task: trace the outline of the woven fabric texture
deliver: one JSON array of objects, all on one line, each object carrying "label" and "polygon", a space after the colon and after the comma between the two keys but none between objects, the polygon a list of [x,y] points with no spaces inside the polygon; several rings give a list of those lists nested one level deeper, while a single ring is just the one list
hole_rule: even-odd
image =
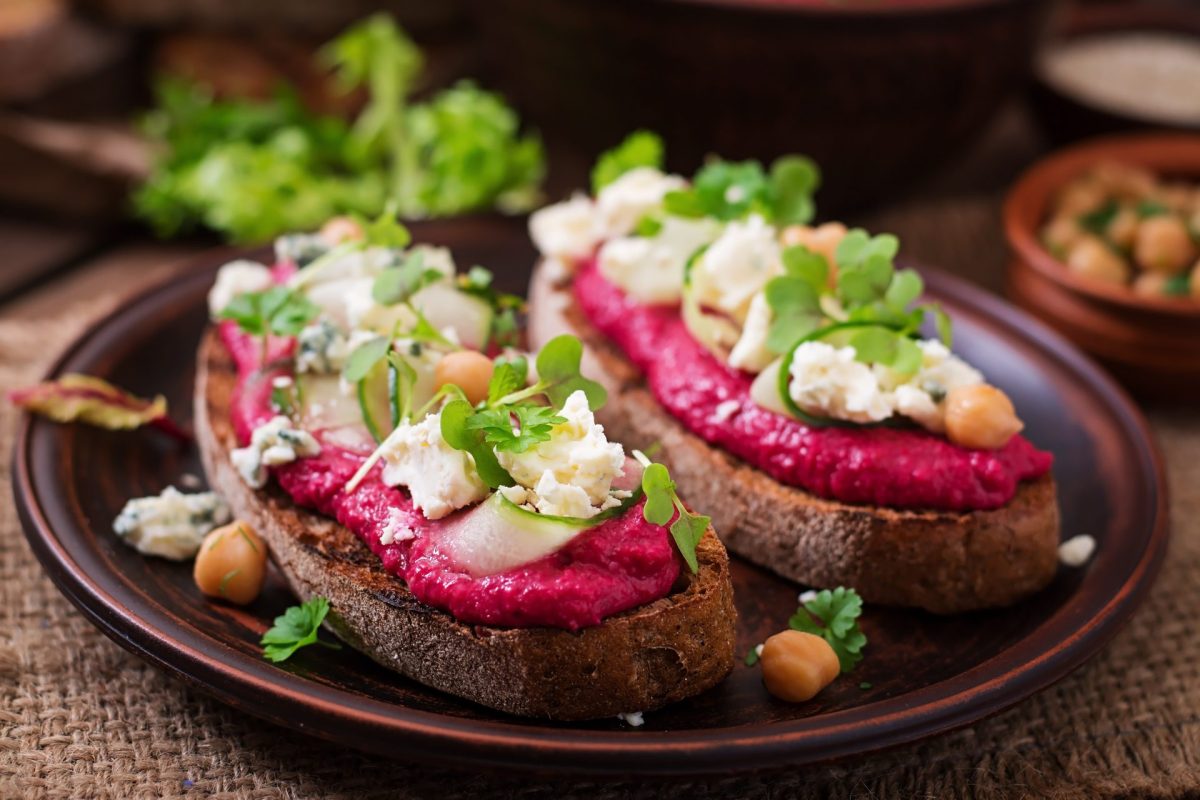
[{"label": "woven fabric texture", "polygon": [[[1103,653],[1070,677],[1011,710],[966,729],[886,753],[825,766],[707,780],[660,783],[540,782],[517,776],[436,769],[366,755],[282,730],[226,708],[123,650],[92,627],[46,578],[22,536],[11,500],[9,456],[16,413],[0,402],[0,577],[0,798],[319,798],[430,797],[612,798],[807,797],[835,798],[916,797],[1019,798],[1183,797],[1200,795],[1200,624],[1195,610],[1200,603],[1200,416],[1179,411],[1151,411],[1152,423],[1163,447],[1171,488],[1172,547],[1156,589],[1132,621]],[[0,390],[36,381],[59,348],[125,295],[169,272],[169,252],[154,248],[121,253],[56,282],[6,311],[0,321]],[[980,171],[948,180],[933,197],[914,200],[866,221],[901,234],[907,253],[997,287],[1005,263],[996,190],[1010,179],[1023,154],[1010,148]]]}]

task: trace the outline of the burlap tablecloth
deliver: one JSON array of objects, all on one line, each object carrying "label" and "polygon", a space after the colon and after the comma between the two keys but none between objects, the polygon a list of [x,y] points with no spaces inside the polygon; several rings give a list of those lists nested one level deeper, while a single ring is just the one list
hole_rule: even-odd
[{"label": "burlap tablecloth", "polygon": [[[0,798],[168,797],[285,798],[439,797],[470,798],[495,794],[527,798],[568,796],[684,798],[733,797],[1180,797],[1200,795],[1200,622],[1200,412],[1157,410],[1150,415],[1169,465],[1172,547],[1156,589],[1129,625],[1102,654],[1067,679],[1007,712],[960,731],[886,753],[829,765],[755,775],[668,783],[541,783],[515,777],[404,764],[402,752],[389,759],[369,756],[280,729],[226,708],[121,649],[86,622],[42,572],[21,533],[11,501],[9,457],[15,414],[7,404],[0,405],[0,649]],[[907,253],[997,287],[1005,260],[998,220],[998,190],[1032,153],[1028,138],[1007,128],[929,191],[867,220],[872,227],[900,232]],[[34,382],[61,346],[130,292],[169,273],[177,251],[148,245],[120,250],[4,309],[0,322],[0,389]]]}]

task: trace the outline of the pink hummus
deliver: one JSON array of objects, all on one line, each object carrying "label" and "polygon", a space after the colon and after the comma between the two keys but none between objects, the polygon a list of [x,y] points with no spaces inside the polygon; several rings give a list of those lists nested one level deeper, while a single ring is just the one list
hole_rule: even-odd
[{"label": "pink hummus", "polygon": [[[616,344],[643,373],[656,399],[690,431],[772,476],[775,480],[837,501],[894,507],[965,511],[995,509],[1010,502],[1020,482],[1048,473],[1054,458],[1018,435],[997,451],[965,449],[923,429],[831,427],[815,428],[757,406],[749,397],[752,376],[722,364],[689,334],[675,306],[648,306],[632,300],[602,276],[592,260],[581,265],[574,282],[574,293],[583,312],[597,329]],[[737,406],[732,414],[718,413],[717,407],[732,401]]]},{"label": "pink hummus", "polygon": [[[599,624],[606,617],[649,603],[668,594],[679,575],[680,565],[667,529],[644,521],[641,502],[622,515],[579,534],[559,551],[529,564],[499,573],[475,578],[456,566],[438,546],[455,515],[433,521],[414,508],[407,491],[382,484],[379,465],[349,494],[343,489],[368,455],[327,443],[319,431],[310,431],[322,444],[321,454],[271,469],[280,486],[297,504],[330,517],[349,528],[379,557],[386,571],[402,579],[419,601],[452,614],[459,622],[514,627],[546,626],[574,630]],[[259,372],[260,342],[242,333],[233,322],[222,322],[218,331],[237,364],[239,379],[230,411],[238,440],[245,445],[254,429],[275,415],[269,404],[271,378],[289,373],[290,367]],[[384,545],[380,539],[388,524],[408,527],[416,537]],[[268,361],[289,356],[295,344],[291,339],[271,339]]]}]

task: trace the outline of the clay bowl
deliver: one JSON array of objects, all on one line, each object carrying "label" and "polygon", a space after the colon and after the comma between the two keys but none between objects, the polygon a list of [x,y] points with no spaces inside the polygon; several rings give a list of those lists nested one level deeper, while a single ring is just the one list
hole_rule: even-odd
[{"label": "clay bowl", "polygon": [[614,145],[634,128],[645,127],[664,135],[670,168],[690,175],[709,152],[727,157],[765,159],[796,151],[817,159],[826,175],[819,199],[824,212],[875,203],[928,172],[981,129],[1006,96],[1023,85],[1031,70],[1036,40],[1054,4],[1040,0],[570,0],[473,0],[470,6],[488,65],[489,84],[502,89],[551,144],[570,142],[573,156],[557,159],[552,192],[584,185],[586,168],[597,153]]},{"label": "clay bowl", "polygon": [[1063,184],[1099,161],[1114,160],[1142,166],[1164,175],[1200,180],[1200,134],[1150,133],[1101,138],[1062,150],[1040,161],[1023,174],[1007,196],[1003,212],[1005,231],[1013,256],[1007,278],[1008,292],[1015,302],[1043,320],[1104,363],[1131,390],[1143,397],[1179,401],[1200,398],[1200,302],[1179,298],[1148,298],[1135,295],[1124,287],[1092,282],[1075,276],[1041,244],[1038,232],[1047,215],[1052,197]]},{"label": "clay bowl", "polygon": [[[1200,123],[1190,126],[1179,122],[1169,123],[1104,106],[1059,87],[1046,76],[1039,57],[1030,93],[1031,104],[1040,127],[1051,141],[1062,144],[1093,136],[1153,127],[1183,131],[1200,131]],[[1105,2],[1077,6],[1056,21],[1051,34],[1039,49],[1043,55],[1058,44],[1109,34],[1169,33],[1175,35],[1191,36],[1200,42],[1200,7],[1183,3],[1174,5]]]}]

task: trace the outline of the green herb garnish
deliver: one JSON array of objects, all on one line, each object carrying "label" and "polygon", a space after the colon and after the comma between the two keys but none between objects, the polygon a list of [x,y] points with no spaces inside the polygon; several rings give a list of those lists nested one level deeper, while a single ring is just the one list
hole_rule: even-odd
[{"label": "green herb garnish", "polygon": [[1176,297],[1187,297],[1190,293],[1190,280],[1187,274],[1178,275],[1172,276],[1165,281],[1163,285],[1163,294],[1167,296]]},{"label": "green herb garnish", "polygon": [[341,649],[338,643],[321,641],[318,637],[318,631],[329,610],[329,601],[324,597],[316,596],[298,606],[289,607],[284,614],[275,618],[273,627],[265,632],[260,642],[263,647],[263,657],[275,663],[279,663],[288,660],[298,649],[312,644],[316,644],[332,649]]},{"label": "green herb garnish", "polygon": [[374,367],[385,358],[391,348],[391,343],[387,337],[379,336],[359,345],[348,357],[343,374],[346,380],[351,383],[357,383],[365,379]]},{"label": "green herb garnish", "polygon": [[744,664],[748,667],[753,667],[758,663],[761,657],[758,651],[759,645],[756,645],[751,647],[744,658]]},{"label": "green herb garnish", "polygon": [[829,643],[838,657],[843,674],[849,672],[862,660],[862,649],[868,642],[857,622],[862,610],[862,598],[852,589],[839,587],[833,590],[822,590],[812,599],[802,604],[790,619],[789,624],[792,629],[821,636]]},{"label": "green herb garnish", "polygon": [[262,362],[266,360],[269,335],[284,336],[295,336],[310,322],[317,317],[320,309],[303,295],[284,286],[275,286],[263,291],[244,293],[236,296],[218,314],[219,318],[232,320],[246,333],[262,337]]},{"label": "green herb garnish", "polygon": [[542,442],[550,441],[553,426],[566,422],[565,418],[558,415],[554,408],[529,403],[486,408],[474,413],[466,422],[467,430],[478,430],[484,433],[484,442],[498,451],[521,453]]},{"label": "green herb garnish", "polygon": [[405,301],[422,289],[438,281],[445,276],[438,270],[425,267],[423,254],[420,250],[403,255],[399,266],[386,268],[376,277],[372,287],[372,298],[381,305],[394,305]]},{"label": "green herb garnish", "polygon": [[485,430],[468,428],[468,423],[476,412],[465,399],[455,399],[445,405],[441,411],[440,426],[442,437],[451,447],[469,453],[473,458],[476,470],[482,480],[492,489],[515,484],[514,478],[499,464],[493,449],[485,442]]},{"label": "green herb garnish", "polygon": [[669,529],[674,543],[692,572],[698,573],[696,548],[710,525],[711,517],[694,514],[689,511],[677,494],[675,485],[664,465],[652,462],[642,453],[634,450],[633,455],[644,467],[641,484],[646,500],[643,512],[644,519],[652,524],[663,526],[671,525]]},{"label": "green herb garnish", "polygon": [[477,265],[458,278],[458,288],[464,292],[482,299],[492,307],[493,315],[487,339],[480,349],[485,350],[492,346],[503,347],[515,345],[519,338],[518,334],[517,313],[525,309],[525,300],[519,296],[495,290],[493,274],[485,268]]},{"label": "green herb garnish", "polygon": [[1102,237],[1106,236],[1109,227],[1121,208],[1115,200],[1111,200],[1092,211],[1078,215],[1077,221],[1080,227],[1094,235]]},{"label": "green herb garnish", "polygon": [[726,221],[740,219],[757,212],[776,225],[783,226],[811,221],[814,211],[812,196],[820,184],[819,170],[812,161],[801,156],[785,156],[773,162],[769,174],[758,161],[730,162],[718,159],[708,163],[697,172],[690,187],[670,192],[664,197],[664,209],[670,214],[691,218],[707,216]]},{"label": "green herb garnish", "polygon": [[1146,199],[1139,202],[1135,209],[1138,219],[1142,220],[1157,216],[1166,215],[1170,213],[1170,209],[1165,205],[1158,201]]},{"label": "green herb garnish", "polygon": [[601,154],[592,170],[591,179],[593,193],[598,193],[601,189],[617,180],[620,176],[636,168],[645,167],[662,168],[664,160],[664,149],[662,140],[657,134],[643,129],[630,134],[616,147]]}]

